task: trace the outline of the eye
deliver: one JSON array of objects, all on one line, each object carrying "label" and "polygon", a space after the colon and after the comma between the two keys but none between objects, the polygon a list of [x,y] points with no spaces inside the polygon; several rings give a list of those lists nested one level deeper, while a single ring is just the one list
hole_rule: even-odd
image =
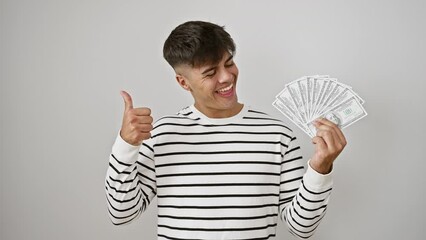
[{"label": "eye", "polygon": [[230,67],[234,66],[234,62],[233,61],[228,63],[224,66],[228,68],[229,67]]},{"label": "eye", "polygon": [[205,77],[213,77],[216,73],[216,71],[214,70],[205,75]]}]

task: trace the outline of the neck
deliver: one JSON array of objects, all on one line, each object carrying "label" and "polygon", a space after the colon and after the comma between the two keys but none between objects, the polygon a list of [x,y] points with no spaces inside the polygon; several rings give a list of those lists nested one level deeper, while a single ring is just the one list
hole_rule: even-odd
[{"label": "neck", "polygon": [[196,109],[202,113],[209,118],[227,118],[232,117],[238,114],[242,109],[244,105],[240,103],[238,103],[231,109],[227,109],[223,110],[219,109],[213,109],[206,107],[200,107],[196,102],[194,105]]}]

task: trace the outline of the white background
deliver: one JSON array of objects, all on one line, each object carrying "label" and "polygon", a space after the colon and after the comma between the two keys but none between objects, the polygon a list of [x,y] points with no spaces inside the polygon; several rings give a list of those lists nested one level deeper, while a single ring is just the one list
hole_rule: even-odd
[{"label": "white background", "polygon": [[[174,79],[173,71],[162,58],[162,44],[172,29],[186,20],[205,20],[224,25],[237,44],[236,62],[240,71],[238,91],[241,102],[263,109],[272,115],[287,121],[271,104],[276,94],[290,81],[305,75],[328,74],[349,85],[366,101],[365,106],[369,116],[344,130],[349,144],[334,166],[334,189],[327,213],[314,238],[331,240],[372,239],[425,239],[426,211],[423,203],[426,196],[425,155],[426,49],[426,2],[397,0],[387,1],[302,1],[144,1],[82,0],[78,1],[42,0],[37,1],[0,0],[0,43],[1,165],[0,240],[36,239],[148,239],[156,239],[156,200],[135,223],[120,227],[113,226],[108,218],[104,187],[104,179],[112,144],[120,128],[123,106],[120,90],[128,90],[133,96],[135,106],[150,106],[154,118],[173,113],[192,103],[192,97],[180,88]],[[288,120],[288,125],[297,131],[307,161],[314,149],[307,136]],[[283,224],[279,223],[277,239],[294,239]]]}]

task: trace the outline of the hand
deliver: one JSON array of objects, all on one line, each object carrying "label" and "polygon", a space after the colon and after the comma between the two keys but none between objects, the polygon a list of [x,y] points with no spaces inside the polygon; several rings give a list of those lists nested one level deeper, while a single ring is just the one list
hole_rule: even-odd
[{"label": "hand", "polygon": [[125,107],[120,135],[124,141],[132,145],[137,146],[141,145],[143,140],[149,139],[151,136],[150,131],[152,130],[152,126],[153,118],[149,115],[151,115],[151,109],[142,107],[140,108],[133,108],[133,102],[131,97],[126,91],[121,91],[120,93],[124,100]]},{"label": "hand", "polygon": [[315,152],[313,156],[310,161],[310,166],[319,173],[326,174],[330,172],[334,161],[343,150],[347,143],[345,138],[342,132],[338,126],[332,122],[324,118],[322,118],[315,121],[314,124],[317,130],[316,136],[312,140],[313,144],[315,144]]}]

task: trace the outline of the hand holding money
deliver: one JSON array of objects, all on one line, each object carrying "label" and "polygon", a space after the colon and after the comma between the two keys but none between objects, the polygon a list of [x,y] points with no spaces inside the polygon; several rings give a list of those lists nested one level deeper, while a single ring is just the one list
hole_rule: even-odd
[{"label": "hand holding money", "polygon": [[313,76],[306,76],[293,81],[285,85],[285,88],[276,96],[276,100],[273,102],[273,106],[289,119],[312,138],[316,136],[316,128],[313,122],[318,118],[323,117],[335,123],[339,128],[343,129],[368,115],[363,107],[364,101],[360,96],[353,91],[351,87],[339,82],[335,78],[331,78],[327,75],[317,75]]},{"label": "hand holding money", "polygon": [[343,150],[347,143],[344,135],[337,125],[329,120],[324,118],[320,118],[313,123],[316,128],[316,136],[311,140],[315,145],[315,152],[313,156],[310,160],[310,164],[313,169],[320,173],[325,174],[329,173],[331,171],[333,162]]},{"label": "hand holding money", "polygon": [[153,118],[150,116],[152,111],[148,108],[143,107],[139,108],[134,108],[132,99],[130,95],[126,91],[121,91],[121,95],[123,98],[125,104],[125,108],[123,116],[122,126],[120,132],[120,134],[123,140],[132,145],[137,146],[141,145],[142,141],[150,138],[151,136],[150,131],[152,130],[152,126]]},{"label": "hand holding money", "polygon": [[335,78],[331,78],[327,75],[304,76],[287,84],[284,89],[277,95],[273,105],[278,110],[312,138],[312,141],[315,145],[315,152],[310,161],[311,167],[318,172],[325,174],[330,172],[334,161],[347,144],[341,129],[345,128],[368,115],[363,106],[364,100],[354,92],[350,86],[340,83]]}]

